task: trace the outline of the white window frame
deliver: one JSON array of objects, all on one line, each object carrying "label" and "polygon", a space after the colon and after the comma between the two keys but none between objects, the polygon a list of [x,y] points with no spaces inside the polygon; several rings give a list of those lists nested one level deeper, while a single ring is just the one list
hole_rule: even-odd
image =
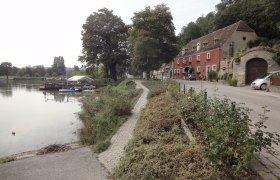
[{"label": "white window frame", "polygon": [[192,62],[192,57],[191,55],[188,59],[189,62]]},{"label": "white window frame", "polygon": [[180,64],[180,59],[177,59],[177,64]]},{"label": "white window frame", "polygon": [[180,74],[180,69],[177,69],[177,74]]},{"label": "white window frame", "polygon": [[186,64],[186,58],[184,56],[183,60],[183,64]]},{"label": "white window frame", "polygon": [[200,55],[197,55],[197,59],[196,57],[197,61],[200,61]]},{"label": "white window frame", "polygon": [[217,65],[215,64],[213,65],[212,66],[212,71],[217,71]]},{"label": "white window frame", "polygon": [[176,74],[176,70],[175,68],[173,73]]},{"label": "white window frame", "polygon": [[200,66],[197,66],[196,70],[197,72],[201,72],[201,70]]},{"label": "white window frame", "polygon": [[206,59],[209,60],[211,59],[211,53],[209,51],[206,56]]},{"label": "white window frame", "polygon": [[201,45],[198,41],[197,46],[197,51],[199,51],[201,47]]}]

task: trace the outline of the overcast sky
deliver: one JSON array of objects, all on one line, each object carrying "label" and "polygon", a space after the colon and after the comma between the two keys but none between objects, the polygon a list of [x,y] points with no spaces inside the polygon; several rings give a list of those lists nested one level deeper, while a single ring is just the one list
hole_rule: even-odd
[{"label": "overcast sky", "polygon": [[0,0],[0,63],[5,61],[12,62],[13,66],[22,67],[29,65],[43,65],[46,67],[51,67],[55,56],[64,56],[66,67],[72,67],[75,65],[82,66],[77,60],[82,51],[81,33],[83,25],[90,14],[104,7],[113,11],[114,14],[121,17],[126,24],[131,24],[131,18],[134,12],[142,10],[147,6],[155,7],[155,5],[164,3],[170,8],[173,18],[173,22],[176,28],[176,35],[180,32],[182,27],[195,20],[201,15],[205,15],[211,11],[215,11],[215,5],[221,1],[219,0],[133,0]]}]

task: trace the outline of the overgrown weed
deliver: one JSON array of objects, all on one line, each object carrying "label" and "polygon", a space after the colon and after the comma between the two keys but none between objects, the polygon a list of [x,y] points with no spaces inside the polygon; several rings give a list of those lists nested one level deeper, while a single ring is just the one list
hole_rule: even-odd
[{"label": "overgrown weed", "polygon": [[126,149],[126,156],[121,161],[115,172],[116,179],[202,179],[206,177],[210,179],[214,179],[223,176],[213,168],[204,156],[205,146],[198,144],[189,144],[189,143],[181,127],[179,114],[177,114],[176,103],[168,93],[161,93],[161,94],[150,99],[146,107],[142,112],[136,126],[134,133],[134,137]]},{"label": "overgrown weed", "polygon": [[109,147],[111,138],[116,132],[121,125],[127,120],[127,116],[129,116],[133,107],[134,102],[139,95],[141,91],[135,89],[135,83],[129,80],[125,80],[118,85],[113,87],[109,89],[104,89],[104,91],[96,95],[89,97],[84,98],[81,100],[82,104],[82,110],[79,114],[80,119],[82,120],[85,126],[81,131],[80,136],[82,143],[93,144],[94,150],[95,152],[99,153],[105,150]]}]

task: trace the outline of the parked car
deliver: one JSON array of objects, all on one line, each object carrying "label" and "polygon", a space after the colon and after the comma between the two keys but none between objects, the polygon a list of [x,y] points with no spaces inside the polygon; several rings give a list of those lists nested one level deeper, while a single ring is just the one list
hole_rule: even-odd
[{"label": "parked car", "polygon": [[258,89],[265,90],[269,81],[269,78],[272,76],[278,74],[276,75],[280,75],[280,70],[276,71],[273,71],[266,74],[257,79],[251,83],[251,88],[254,89]]},{"label": "parked car", "polygon": [[188,80],[196,80],[196,76],[195,78],[194,74],[188,74],[186,78]]}]

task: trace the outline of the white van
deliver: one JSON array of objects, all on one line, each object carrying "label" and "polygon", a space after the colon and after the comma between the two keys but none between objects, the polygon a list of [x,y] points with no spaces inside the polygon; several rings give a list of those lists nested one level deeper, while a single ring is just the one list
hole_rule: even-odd
[{"label": "white van", "polygon": [[254,89],[258,89],[265,90],[267,85],[269,81],[269,78],[274,75],[276,75],[280,76],[280,70],[276,71],[273,71],[262,76],[251,83],[251,88]]}]

